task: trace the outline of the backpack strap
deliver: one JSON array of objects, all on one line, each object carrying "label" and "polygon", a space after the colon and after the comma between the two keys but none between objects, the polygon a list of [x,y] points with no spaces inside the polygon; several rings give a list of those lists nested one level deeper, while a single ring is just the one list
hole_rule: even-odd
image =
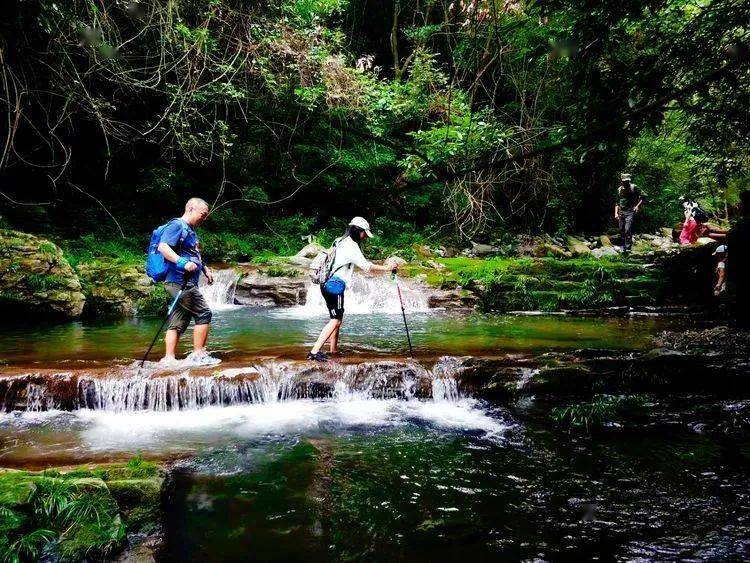
[{"label": "backpack strap", "polygon": [[172,220],[178,221],[181,226],[181,233],[176,247],[178,248],[181,253],[182,247],[189,233],[189,227],[183,219],[179,218],[176,218]]}]

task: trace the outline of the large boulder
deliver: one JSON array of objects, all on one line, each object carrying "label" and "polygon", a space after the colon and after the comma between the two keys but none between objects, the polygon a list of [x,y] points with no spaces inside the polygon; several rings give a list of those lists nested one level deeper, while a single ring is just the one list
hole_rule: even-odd
[{"label": "large boulder", "polygon": [[472,248],[467,253],[468,255],[476,257],[480,257],[493,256],[498,254],[502,251],[500,248],[487,244],[471,241]]},{"label": "large boulder", "polygon": [[279,274],[287,274],[282,270],[269,269],[265,271],[251,272],[241,278],[237,285],[235,295],[235,302],[242,305],[263,306],[278,306],[287,307],[304,304],[306,297],[308,278],[298,274],[294,277],[287,275],[275,275]]},{"label": "large boulder", "polygon": [[569,250],[573,255],[578,256],[583,256],[591,254],[591,250],[587,244],[582,240],[576,237],[572,236],[568,236],[566,239],[566,244]]},{"label": "large boulder", "polygon": [[148,298],[154,286],[144,272],[142,267],[110,259],[104,259],[80,264],[76,267],[86,299],[85,314],[92,316],[116,315],[131,316],[137,313],[143,300]]},{"label": "large boulder", "polygon": [[85,298],[79,279],[58,246],[48,240],[30,234],[9,230],[0,230],[0,307],[21,314],[30,314],[54,317],[65,317],[74,318],[80,316],[84,308]]},{"label": "large boulder", "polygon": [[518,237],[518,245],[516,249],[518,256],[540,257],[553,256],[561,258],[568,258],[572,256],[571,252],[564,248],[560,242],[545,234],[541,236],[537,236],[523,235]]}]

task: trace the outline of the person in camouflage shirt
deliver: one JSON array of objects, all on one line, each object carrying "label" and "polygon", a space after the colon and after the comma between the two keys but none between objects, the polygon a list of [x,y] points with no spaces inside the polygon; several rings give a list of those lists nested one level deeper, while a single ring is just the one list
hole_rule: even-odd
[{"label": "person in camouflage shirt", "polygon": [[619,222],[622,245],[622,250],[626,253],[631,251],[635,219],[641,208],[644,201],[642,192],[636,185],[632,183],[630,174],[622,174],[620,185],[617,191],[617,202],[615,208],[615,217]]}]

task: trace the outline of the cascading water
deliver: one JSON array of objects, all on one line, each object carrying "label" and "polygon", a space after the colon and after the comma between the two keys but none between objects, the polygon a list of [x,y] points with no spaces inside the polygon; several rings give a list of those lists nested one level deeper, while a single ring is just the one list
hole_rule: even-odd
[{"label": "cascading water", "polygon": [[0,379],[0,390],[4,410],[44,411],[54,409],[74,410],[83,409],[116,412],[152,411],[159,412],[198,409],[213,406],[228,406],[248,404],[264,404],[305,399],[348,401],[354,400],[433,399],[437,402],[455,402],[460,399],[454,368],[448,359],[441,359],[431,371],[417,364],[388,361],[347,365],[333,364],[321,367],[299,362],[268,362],[247,367],[225,369],[209,375],[187,371],[174,374],[134,372],[128,368],[105,377],[94,377],[87,375],[56,374],[45,376]]},{"label": "cascading water", "polygon": [[209,306],[214,310],[218,310],[232,308],[236,307],[234,300],[239,274],[233,269],[213,270],[214,279],[214,283],[210,285],[206,282],[205,277],[201,277],[201,284],[200,289]]},{"label": "cascading water", "polygon": [[[366,277],[355,273],[347,287],[345,306],[346,314],[390,313],[395,314],[401,311],[396,284],[387,277]],[[406,312],[424,312],[429,310],[428,296],[422,291],[403,281],[399,280],[404,305]],[[325,310],[325,304],[318,285],[311,284],[307,289],[305,305],[293,309],[292,312],[310,316],[318,315]]]}]

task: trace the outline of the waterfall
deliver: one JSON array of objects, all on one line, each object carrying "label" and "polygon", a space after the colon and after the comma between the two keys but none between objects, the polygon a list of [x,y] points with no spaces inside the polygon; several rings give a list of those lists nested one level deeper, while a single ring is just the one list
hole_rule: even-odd
[{"label": "waterfall", "polygon": [[456,402],[460,398],[457,380],[451,377],[437,377],[432,380],[432,397],[435,402]]},{"label": "waterfall", "polygon": [[210,285],[206,282],[205,277],[201,278],[200,290],[212,310],[217,310],[231,308],[235,307],[234,302],[236,287],[239,276],[237,272],[233,269],[214,270],[214,283]]},{"label": "waterfall", "polygon": [[211,376],[190,376],[188,372],[179,375],[158,377],[147,376],[118,378],[82,379],[79,383],[79,403],[82,408],[120,412],[141,410],[162,411],[194,409],[209,406],[226,406],[253,403],[268,403],[293,398],[292,374],[284,369],[284,364],[269,365],[223,370]]},{"label": "waterfall", "polygon": [[[367,277],[355,273],[347,287],[345,298],[345,306],[346,314],[397,313],[401,311],[396,285],[390,278],[385,276]],[[429,310],[428,296],[419,289],[406,282],[398,280],[406,312],[423,312]],[[310,284],[307,289],[305,304],[292,310],[296,313],[313,316],[325,311],[325,304],[318,285]]]},{"label": "waterfall", "polygon": [[193,374],[189,369],[177,373],[147,372],[140,374],[129,368],[122,368],[104,377],[70,373],[0,378],[0,405],[6,410],[46,411],[53,409],[72,410],[81,409],[115,412],[153,411],[160,412],[197,409],[212,406],[230,406],[248,404],[265,404],[306,399],[346,402],[366,400],[409,400],[433,398],[435,402],[455,402],[459,400],[458,386],[449,362],[441,361],[431,370],[410,362],[384,361],[345,365],[340,364],[312,365],[307,362],[280,362],[270,361],[257,365],[219,370],[207,376],[203,371]]}]

